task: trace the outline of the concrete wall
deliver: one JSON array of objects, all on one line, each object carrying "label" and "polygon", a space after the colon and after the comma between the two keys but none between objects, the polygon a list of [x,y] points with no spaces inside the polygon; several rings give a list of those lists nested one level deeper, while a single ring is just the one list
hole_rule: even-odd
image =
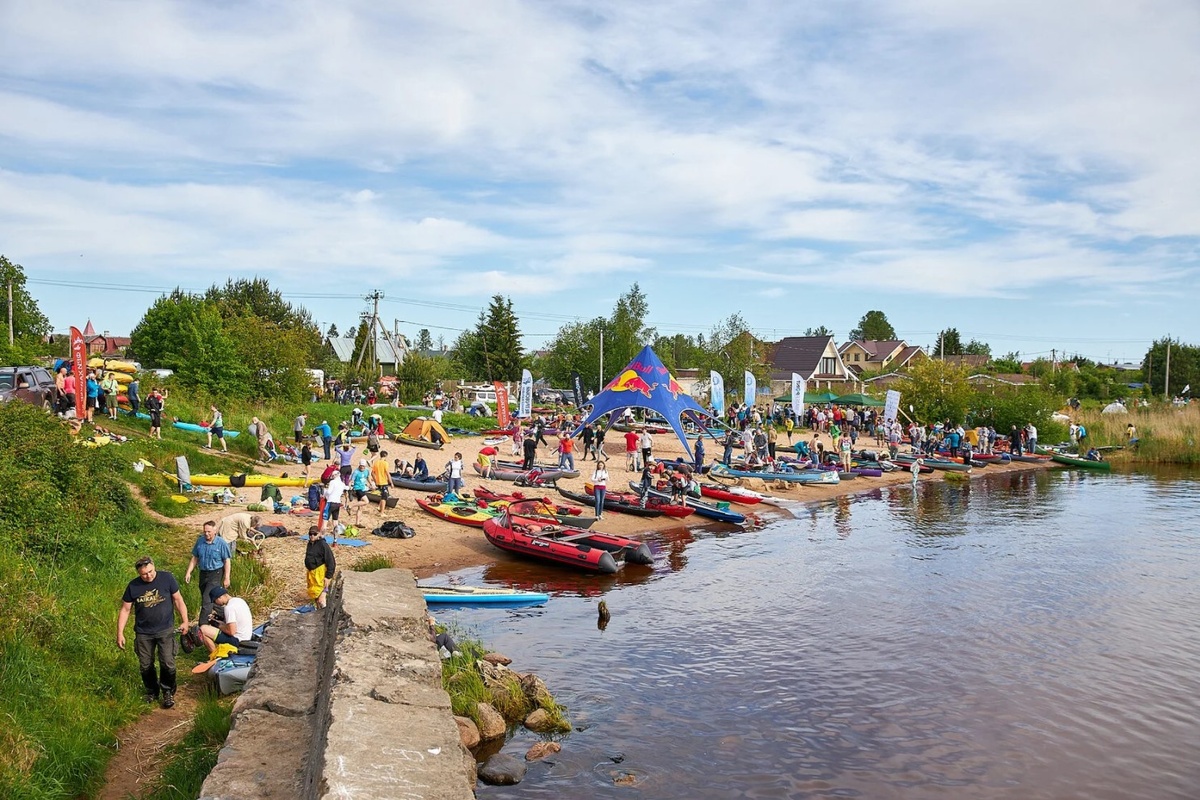
[{"label": "concrete wall", "polygon": [[408,570],[382,570],[370,573],[343,572],[337,580],[327,610],[307,615],[280,614],[268,629],[247,689],[235,704],[232,729],[215,767],[203,786],[201,797],[217,800],[270,797],[373,800],[468,800],[473,797],[475,760],[461,743],[448,696],[441,687],[441,662],[425,627],[426,606]]}]

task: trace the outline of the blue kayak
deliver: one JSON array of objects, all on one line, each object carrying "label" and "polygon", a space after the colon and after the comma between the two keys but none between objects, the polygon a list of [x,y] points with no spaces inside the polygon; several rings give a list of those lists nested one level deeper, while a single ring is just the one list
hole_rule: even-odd
[{"label": "blue kayak", "polygon": [[[177,421],[172,423],[175,428],[191,432],[208,434],[209,430],[208,428],[197,424]],[[224,430],[224,436],[230,438],[235,438],[239,435],[239,431],[229,430]]]},{"label": "blue kayak", "polygon": [[[695,510],[696,515],[728,523],[739,524],[745,522],[745,516],[740,513],[699,499],[692,496],[685,496],[684,503]],[[672,502],[672,497],[670,493],[655,489],[650,489],[650,495]],[[641,483],[637,481],[629,481],[630,488],[635,492],[641,492]]]},{"label": "blue kayak", "polygon": [[835,484],[840,482],[839,473],[835,471],[815,470],[804,470],[788,472],[774,472],[739,470],[717,463],[712,466],[709,474],[751,478],[756,478],[766,481],[778,480],[797,483]]},{"label": "blue kayak", "polygon": [[426,603],[465,605],[466,604],[522,604],[526,605],[543,604],[549,601],[549,594],[507,588],[459,586],[419,586],[418,589],[423,592]]}]

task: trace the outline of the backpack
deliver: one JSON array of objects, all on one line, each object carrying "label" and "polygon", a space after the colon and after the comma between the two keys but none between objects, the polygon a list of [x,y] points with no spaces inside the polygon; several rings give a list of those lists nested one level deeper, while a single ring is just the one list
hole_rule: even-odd
[{"label": "backpack", "polygon": [[332,464],[327,465],[321,476],[321,483],[327,484],[331,481],[332,477],[338,473],[339,469],[338,465]]},{"label": "backpack", "polygon": [[400,521],[384,521],[381,526],[373,530],[373,534],[387,538],[408,539],[415,537],[415,532],[411,527]]}]

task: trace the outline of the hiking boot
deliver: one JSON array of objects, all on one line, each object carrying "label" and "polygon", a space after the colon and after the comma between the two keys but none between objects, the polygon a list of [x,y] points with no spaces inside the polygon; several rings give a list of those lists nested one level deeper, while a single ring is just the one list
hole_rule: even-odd
[{"label": "hiking boot", "polygon": [[162,694],[161,707],[164,709],[169,709],[175,706],[174,692],[170,690],[164,690]]},{"label": "hiking boot", "polygon": [[147,691],[143,695],[143,700],[148,703],[154,703],[158,702],[159,698],[158,693],[152,693]]}]

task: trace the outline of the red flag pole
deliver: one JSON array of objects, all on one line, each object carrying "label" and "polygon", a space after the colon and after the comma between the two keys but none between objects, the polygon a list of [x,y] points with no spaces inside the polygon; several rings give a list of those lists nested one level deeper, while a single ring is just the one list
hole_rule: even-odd
[{"label": "red flag pole", "polygon": [[77,420],[82,421],[86,419],[86,398],[87,394],[86,379],[87,360],[86,355],[86,344],[83,334],[73,325],[70,329],[70,347],[72,366],[76,387],[75,397],[76,415]]}]

